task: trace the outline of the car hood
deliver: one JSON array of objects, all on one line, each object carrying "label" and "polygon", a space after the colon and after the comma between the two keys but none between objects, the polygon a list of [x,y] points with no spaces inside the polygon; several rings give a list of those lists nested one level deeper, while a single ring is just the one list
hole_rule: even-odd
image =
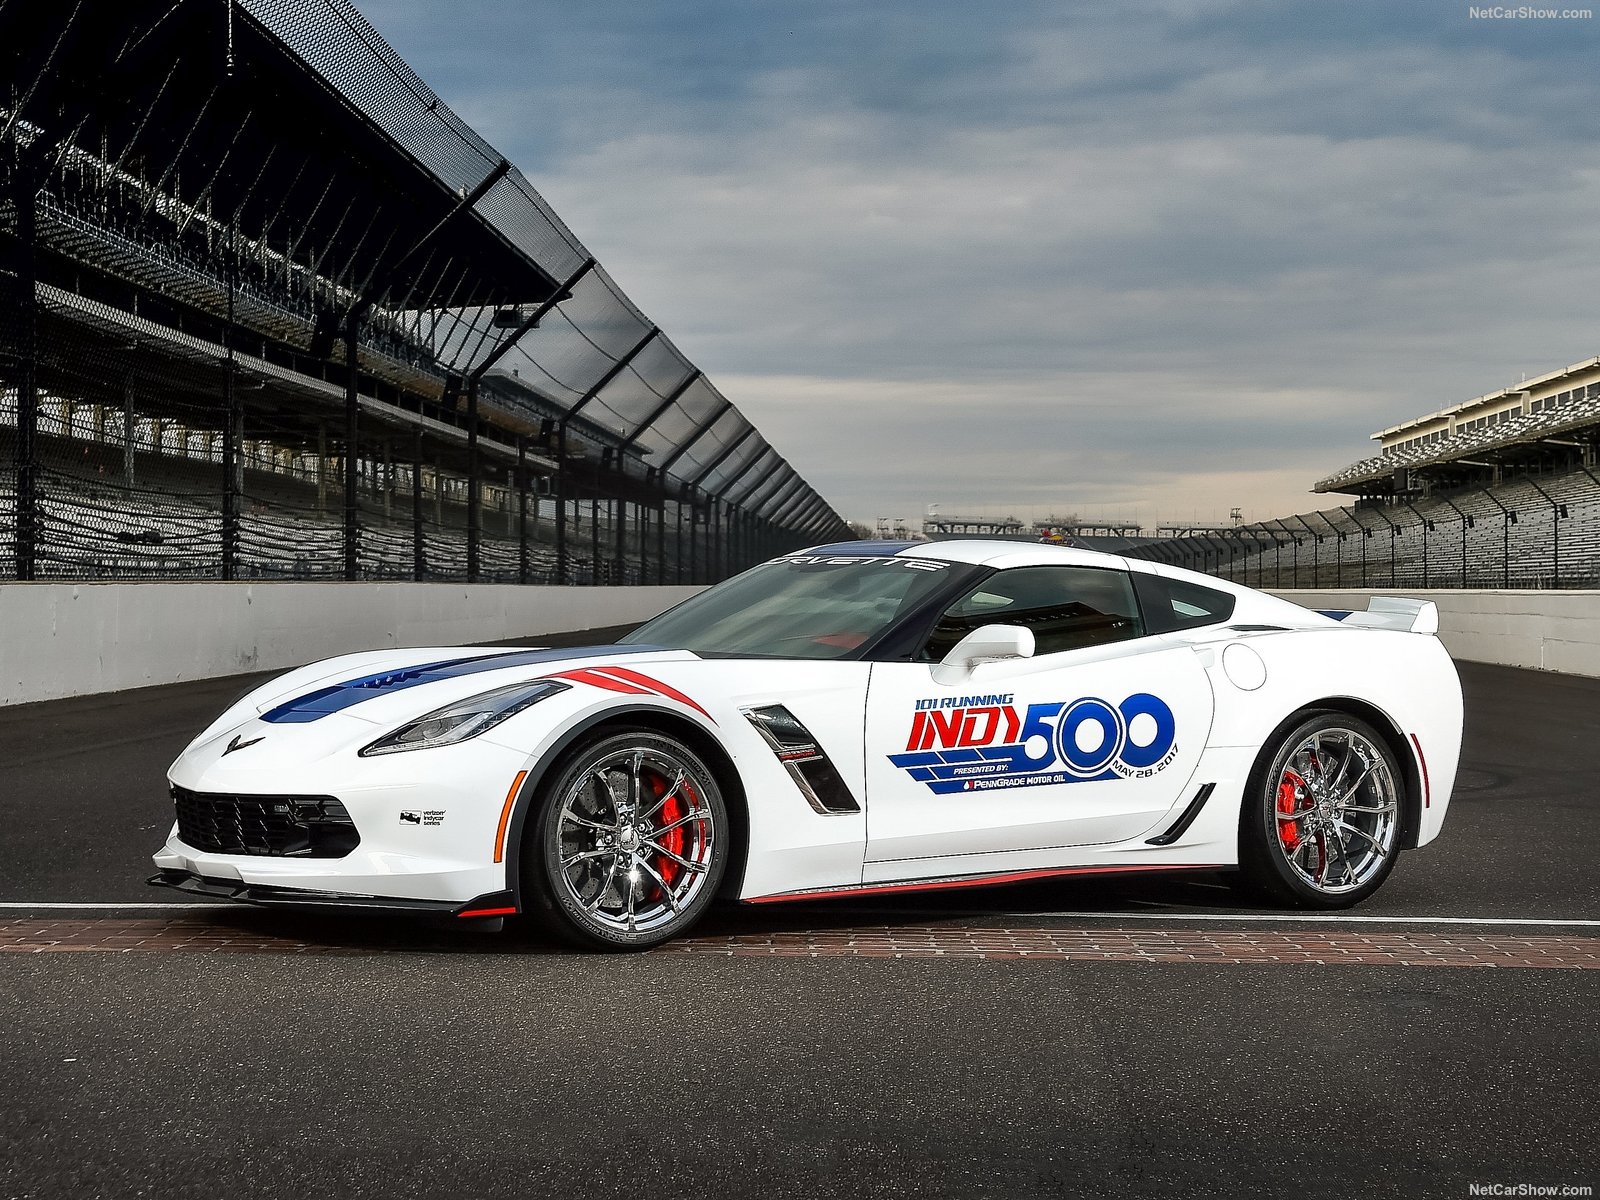
[{"label": "car hood", "polygon": [[568,670],[697,659],[691,652],[654,647],[609,645],[565,648],[511,647],[429,647],[348,655],[299,668],[257,687],[225,711],[194,741],[197,745],[252,721],[279,727],[320,725],[337,716],[377,725],[395,725],[465,698],[520,682],[543,678]]}]

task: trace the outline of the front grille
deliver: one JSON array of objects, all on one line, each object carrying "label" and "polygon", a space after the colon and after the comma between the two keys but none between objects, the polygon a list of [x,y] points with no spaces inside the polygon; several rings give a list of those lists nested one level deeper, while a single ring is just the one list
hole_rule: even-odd
[{"label": "front grille", "polygon": [[336,858],[348,855],[361,840],[343,803],[332,797],[234,795],[201,793],[175,786],[171,789],[181,841],[197,849],[220,854],[283,857]]}]

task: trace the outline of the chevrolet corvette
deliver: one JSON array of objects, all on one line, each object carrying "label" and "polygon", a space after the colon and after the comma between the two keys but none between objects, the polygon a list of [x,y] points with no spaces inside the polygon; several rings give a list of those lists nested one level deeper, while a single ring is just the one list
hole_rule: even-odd
[{"label": "chevrolet corvette", "polygon": [[1079,874],[1224,870],[1278,907],[1345,908],[1374,894],[1404,852],[1438,836],[1454,784],[1462,730],[1461,689],[1430,602],[1376,597],[1365,612],[1317,612],[1219,578],[1081,549],[991,541],[842,543],[786,554],[698,594],[611,645],[564,649],[428,648],[355,653],[292,670],[243,696],[194,739],[168,770],[176,820],[150,883],[254,904],[407,911],[481,922],[531,914],[579,944],[606,949],[643,949],[689,931],[718,897],[753,903],[984,885]]}]

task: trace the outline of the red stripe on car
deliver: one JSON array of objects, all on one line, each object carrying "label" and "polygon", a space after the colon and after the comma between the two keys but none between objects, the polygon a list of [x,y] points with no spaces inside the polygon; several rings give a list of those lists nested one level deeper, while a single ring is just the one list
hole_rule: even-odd
[{"label": "red stripe on car", "polygon": [[1121,865],[1043,869],[941,879],[823,888],[748,898],[748,903],[766,903],[894,893],[1003,885],[1064,876],[1187,870],[1219,870],[1220,864],[1179,864]]},{"label": "red stripe on car", "polygon": [[635,684],[681,703],[693,709],[715,722],[710,713],[694,700],[680,691],[658,680],[628,668],[615,666],[594,669],[595,673],[603,672],[610,677]]},{"label": "red stripe on car", "polygon": [[604,689],[627,694],[642,695],[651,693],[651,689],[636,686],[597,672],[592,669],[577,669],[550,676],[550,678],[565,679]]},{"label": "red stripe on car", "polygon": [[1421,771],[1424,790],[1424,808],[1431,807],[1431,786],[1426,759],[1416,733],[1412,733],[1410,737],[1415,748]]}]

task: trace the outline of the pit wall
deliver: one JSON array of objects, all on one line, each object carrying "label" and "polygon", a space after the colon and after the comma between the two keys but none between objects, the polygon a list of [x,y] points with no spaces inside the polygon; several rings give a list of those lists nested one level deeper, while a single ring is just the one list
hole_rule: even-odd
[{"label": "pit wall", "polygon": [[[0,584],[0,706],[259,671],[284,669],[332,655],[379,648],[464,645],[640,622],[696,593],[695,586],[598,588],[397,583],[187,583]],[[1371,596],[1403,594],[1433,600],[1440,608],[1442,642],[1458,659],[1600,677],[1600,591],[1433,591],[1380,589],[1332,591],[1284,590],[1274,593],[1310,608],[1365,609]]]},{"label": "pit wall", "polygon": [[259,671],[283,669],[343,653],[384,648],[466,645],[641,622],[699,591],[690,586],[569,587],[408,583],[184,583],[0,584],[0,706]]},{"label": "pit wall", "polygon": [[1600,591],[1431,590],[1399,589],[1331,591],[1281,590],[1272,593],[1311,609],[1366,609],[1371,596],[1398,595],[1432,600],[1439,607],[1441,640],[1456,659],[1600,677]]}]

